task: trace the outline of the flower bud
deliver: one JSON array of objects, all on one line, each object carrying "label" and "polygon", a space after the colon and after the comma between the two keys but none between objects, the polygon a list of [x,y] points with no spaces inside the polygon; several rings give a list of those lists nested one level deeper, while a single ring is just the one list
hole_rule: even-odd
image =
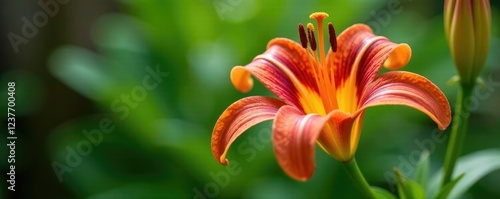
[{"label": "flower bud", "polygon": [[474,84],[484,65],[488,50],[490,37],[491,21],[491,13],[489,0],[445,0],[444,13],[444,20],[446,36],[450,46],[451,54],[454,60],[460,79],[461,84]]}]

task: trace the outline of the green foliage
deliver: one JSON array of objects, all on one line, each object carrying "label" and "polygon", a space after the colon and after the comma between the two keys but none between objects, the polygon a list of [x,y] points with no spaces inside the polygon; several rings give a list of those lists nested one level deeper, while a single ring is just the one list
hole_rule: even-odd
[{"label": "green foliage", "polygon": [[425,198],[425,191],[421,185],[414,181],[402,175],[397,168],[396,169],[395,167],[394,172],[396,176],[397,182],[398,193],[401,199],[414,199]]},{"label": "green foliage", "polygon": [[496,170],[500,170],[500,150],[496,149],[489,149],[475,152],[462,157],[458,159],[457,163],[456,168],[453,175],[455,180],[451,182],[442,190],[438,192],[438,186],[441,182],[442,178],[442,169],[435,173],[430,181],[428,188],[429,191],[427,196],[429,197],[437,195],[438,199],[442,195],[447,195],[446,192],[451,191],[449,198],[457,198],[462,195],[479,180],[488,174]]},{"label": "green foliage", "polygon": [[435,198],[440,199],[446,199],[451,191],[452,191],[456,184],[461,180],[464,175],[465,174],[461,174],[461,175],[454,179],[450,182],[441,188],[439,192]]},{"label": "green foliage", "polygon": [[373,187],[372,185],[371,189],[377,199],[396,199],[396,196],[395,196],[390,192],[386,190],[379,187]]},{"label": "green foliage", "polygon": [[417,164],[415,175],[414,180],[423,187],[427,187],[428,180],[429,176],[430,164],[429,152],[427,150],[422,152],[419,162]]}]

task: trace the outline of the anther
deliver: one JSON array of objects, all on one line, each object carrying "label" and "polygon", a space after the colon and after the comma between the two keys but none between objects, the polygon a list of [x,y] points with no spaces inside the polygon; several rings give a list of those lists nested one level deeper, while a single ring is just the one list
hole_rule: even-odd
[{"label": "anther", "polygon": [[303,25],[301,24],[299,24],[299,35],[301,44],[303,48],[307,48],[307,36]]},{"label": "anther", "polygon": [[329,36],[329,40],[331,47],[332,51],[335,52],[337,51],[337,40],[335,30],[333,25],[331,24],[333,23],[328,23]]},{"label": "anther", "polygon": [[315,40],[314,31],[314,27],[310,22],[307,26],[308,30],[308,37],[311,48],[314,51],[316,51],[317,45]]}]

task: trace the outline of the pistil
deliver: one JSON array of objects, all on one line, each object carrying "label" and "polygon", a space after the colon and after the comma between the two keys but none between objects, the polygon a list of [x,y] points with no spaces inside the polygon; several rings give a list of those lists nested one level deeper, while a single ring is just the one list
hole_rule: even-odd
[{"label": "pistil", "polygon": [[323,19],[328,17],[329,16],[327,13],[321,12],[316,12],[310,15],[311,20],[312,19],[316,19],[318,28],[318,36],[319,48],[319,52],[320,62],[323,67],[325,67],[325,53],[324,46],[323,27]]}]

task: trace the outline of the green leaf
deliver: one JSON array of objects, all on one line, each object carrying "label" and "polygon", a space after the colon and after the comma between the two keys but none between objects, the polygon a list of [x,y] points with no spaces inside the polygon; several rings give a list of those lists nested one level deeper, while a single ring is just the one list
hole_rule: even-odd
[{"label": "green leaf", "polygon": [[[458,178],[460,174],[466,173],[465,174],[461,181],[457,183],[454,189],[450,192],[449,198],[457,198],[460,196],[479,180],[486,175],[496,170],[500,169],[500,149],[489,149],[475,152],[471,154],[464,156],[458,160],[453,174],[453,179]],[[428,193],[427,197],[429,198],[437,195],[442,179],[443,171],[442,167],[434,176],[429,182],[428,187]]]},{"label": "green leaf", "polygon": [[453,189],[455,186],[460,180],[464,175],[465,174],[461,174],[458,178],[455,179],[450,182],[445,186],[441,189],[436,197],[438,199],[445,199]]},{"label": "green leaf", "polygon": [[415,175],[414,180],[418,183],[423,187],[427,187],[428,180],[429,176],[429,169],[430,165],[429,152],[426,150],[424,150],[421,154],[419,162],[417,163]]},{"label": "green leaf", "polygon": [[397,197],[395,196],[390,192],[384,189],[378,187],[372,186],[371,185],[371,190],[373,194],[374,194],[377,199],[397,199]]},{"label": "green leaf", "polygon": [[397,168],[394,168],[394,172],[396,176],[398,192],[401,199],[418,199],[425,198],[426,194],[425,195],[425,191],[421,185],[414,181],[402,175]]}]

